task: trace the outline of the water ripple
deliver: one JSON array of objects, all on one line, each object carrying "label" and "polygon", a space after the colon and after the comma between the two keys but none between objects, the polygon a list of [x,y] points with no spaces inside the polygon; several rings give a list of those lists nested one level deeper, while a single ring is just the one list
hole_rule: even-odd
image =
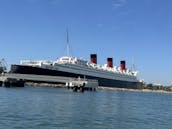
[{"label": "water ripple", "polygon": [[25,129],[29,128],[36,129],[78,129],[115,129],[113,128],[122,129],[171,129],[172,125],[172,94],[144,93],[131,92],[109,91],[103,91],[79,93],[74,93],[66,89],[60,88],[26,87],[24,88],[0,88],[0,128],[5,129]]}]

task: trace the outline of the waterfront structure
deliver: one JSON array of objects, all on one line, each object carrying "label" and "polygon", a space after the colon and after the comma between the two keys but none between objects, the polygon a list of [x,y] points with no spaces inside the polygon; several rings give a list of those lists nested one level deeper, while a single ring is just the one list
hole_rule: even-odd
[{"label": "waterfront structure", "polygon": [[107,58],[107,64],[103,65],[98,65],[97,62],[97,55],[95,54],[91,54],[90,57],[90,61],[88,61],[74,57],[66,56],[62,57],[55,61],[25,61],[21,61],[20,64],[12,64],[11,66],[10,73],[30,74],[41,75],[61,76],[68,77],[72,77],[79,78],[77,77],[98,80],[99,87],[100,86],[121,87],[126,88],[139,88],[141,83],[137,77],[137,73],[136,71],[132,71],[126,68],[126,64],[125,61],[121,61],[120,67],[114,66],[113,65],[113,59],[111,58]]}]

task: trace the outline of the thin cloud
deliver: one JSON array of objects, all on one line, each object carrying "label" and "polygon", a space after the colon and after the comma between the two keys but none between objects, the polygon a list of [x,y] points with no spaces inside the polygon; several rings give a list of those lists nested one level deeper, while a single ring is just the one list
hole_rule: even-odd
[{"label": "thin cloud", "polygon": [[119,8],[125,5],[127,1],[125,0],[114,0],[112,4],[113,8]]}]

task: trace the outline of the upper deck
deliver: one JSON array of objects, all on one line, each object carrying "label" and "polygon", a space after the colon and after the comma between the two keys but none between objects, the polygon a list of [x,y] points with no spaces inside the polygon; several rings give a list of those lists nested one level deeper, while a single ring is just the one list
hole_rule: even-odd
[{"label": "upper deck", "polygon": [[39,67],[48,66],[46,67],[51,66],[57,67],[55,66],[59,65],[63,65],[68,64],[68,65],[72,64],[73,66],[87,68],[100,70],[105,71],[112,72],[116,73],[130,76],[135,76],[136,78],[137,72],[138,71],[133,71],[128,69],[124,70],[121,70],[121,68],[117,66],[109,67],[108,68],[107,64],[101,65],[97,65],[99,64],[92,63],[83,59],[78,58],[74,57],[71,57],[65,56],[63,57],[62,57],[55,61],[48,61],[44,60],[36,61],[24,60],[19,63],[22,65],[35,66]]}]

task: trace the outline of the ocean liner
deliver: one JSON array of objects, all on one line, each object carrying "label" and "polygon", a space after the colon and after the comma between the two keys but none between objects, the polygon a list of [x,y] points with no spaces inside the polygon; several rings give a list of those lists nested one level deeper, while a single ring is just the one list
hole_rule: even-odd
[{"label": "ocean liner", "polygon": [[91,54],[90,57],[90,61],[87,61],[79,58],[67,56],[62,57],[55,61],[30,61],[25,60],[20,62],[20,64],[12,64],[11,67],[10,73],[30,74],[43,75],[61,76],[70,77],[74,77],[78,78],[78,77],[90,79],[94,79],[98,80],[99,86],[115,87],[126,88],[139,88],[141,83],[136,76],[138,72],[127,69],[126,70],[126,65],[125,60],[121,61],[120,67],[114,66],[113,65],[113,58],[107,58],[107,64],[103,65],[102,66],[97,64],[97,54]]}]

